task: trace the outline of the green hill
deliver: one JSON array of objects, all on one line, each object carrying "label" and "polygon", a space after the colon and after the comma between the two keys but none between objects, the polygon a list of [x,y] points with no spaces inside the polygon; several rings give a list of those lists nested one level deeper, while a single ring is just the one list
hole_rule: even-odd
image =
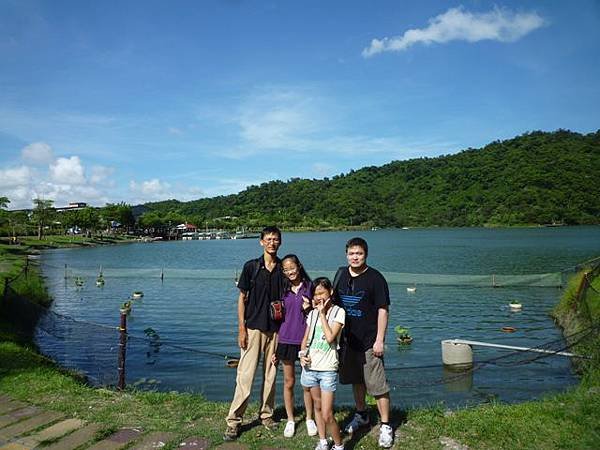
[{"label": "green hill", "polygon": [[600,224],[600,195],[597,187],[600,176],[600,131],[584,135],[564,130],[553,132],[531,132],[509,140],[494,142],[480,149],[467,149],[457,154],[392,162],[380,167],[367,167],[328,179],[312,180],[295,178],[287,181],[273,181],[250,187],[238,194],[183,202],[172,200],[147,204],[141,223],[154,224],[187,220],[198,225],[233,227],[241,225],[253,227],[274,223],[284,227],[307,227],[316,228],[358,226],[398,227],[403,226],[470,226],[562,223],[567,224]]}]

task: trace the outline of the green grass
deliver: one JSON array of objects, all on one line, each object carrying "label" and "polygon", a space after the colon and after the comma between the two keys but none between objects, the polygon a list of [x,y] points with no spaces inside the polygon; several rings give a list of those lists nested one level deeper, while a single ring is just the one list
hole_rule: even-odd
[{"label": "green grass", "polygon": [[[140,427],[147,431],[171,431],[182,439],[193,435],[207,437],[215,446],[220,445],[229,404],[222,402],[211,402],[198,395],[182,393],[164,393],[129,390],[122,392],[88,386],[83,378],[75,373],[64,370],[37,353],[31,343],[22,340],[17,332],[4,320],[0,320],[0,391],[18,399],[89,421],[105,424],[105,434],[122,426]],[[580,384],[564,393],[547,397],[541,400],[510,405],[495,403],[451,411],[442,406],[407,410],[395,409],[392,414],[393,424],[398,430],[395,448],[418,449],[443,449],[442,441],[458,443],[480,449],[600,449],[600,359],[596,356],[586,367]],[[315,439],[306,436],[303,425],[299,424],[297,436],[292,440],[282,438],[283,424],[275,431],[269,431],[256,424],[244,430],[239,442],[252,449],[269,448],[314,449]],[[570,286],[554,313],[562,319],[568,318],[570,329],[582,328],[577,315],[568,313],[577,310],[578,306],[573,304],[573,286]],[[367,450],[377,448],[375,431],[361,436],[346,447]],[[342,424],[350,418],[351,410],[342,407],[336,414]],[[0,247],[0,262],[14,264],[11,270],[17,270],[18,260],[8,258]],[[597,336],[578,350],[600,347],[600,342]],[[255,404],[251,404],[245,418],[257,417],[257,409]],[[591,312],[596,313],[595,299],[590,298]],[[276,412],[280,419],[286,417],[281,407]],[[593,319],[597,324],[600,315],[595,315]],[[299,419],[304,419],[300,411]]]}]

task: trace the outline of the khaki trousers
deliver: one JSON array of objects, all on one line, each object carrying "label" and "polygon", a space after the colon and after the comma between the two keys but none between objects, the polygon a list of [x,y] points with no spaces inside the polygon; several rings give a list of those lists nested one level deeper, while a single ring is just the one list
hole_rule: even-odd
[{"label": "khaki trousers", "polygon": [[277,338],[276,332],[265,332],[258,330],[248,329],[248,344],[246,350],[242,350],[237,370],[236,387],[234,395],[226,421],[229,427],[239,427],[242,423],[243,415],[247,407],[255,374],[261,355],[263,376],[262,383],[259,416],[262,421],[273,416],[277,367],[271,363],[271,359],[276,350]]}]

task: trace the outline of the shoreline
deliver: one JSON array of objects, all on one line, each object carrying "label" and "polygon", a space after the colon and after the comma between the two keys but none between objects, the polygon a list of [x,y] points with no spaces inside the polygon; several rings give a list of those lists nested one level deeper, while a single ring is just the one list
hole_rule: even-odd
[{"label": "shoreline", "polygon": [[[87,420],[101,422],[113,427],[128,426],[143,426],[144,430],[168,431],[183,433],[192,430],[217,445],[222,443],[220,435],[229,403],[208,401],[199,394],[138,391],[130,388],[123,393],[104,388],[91,388],[71,372],[33,351],[16,344],[0,332],[0,391],[20,400],[28,401],[40,406],[76,415]],[[600,413],[600,400],[590,398],[589,391],[597,392],[600,381],[600,377],[594,372],[579,380],[578,384],[562,393],[547,395],[543,399],[516,404],[495,403],[448,410],[442,404],[428,408],[406,409],[395,408],[391,416],[396,431],[396,448],[436,448],[449,439],[459,444],[487,448],[523,448],[532,447],[560,448],[567,437],[572,446],[581,448],[598,446],[600,439],[584,431],[596,430],[599,426],[589,420]],[[290,441],[280,436],[281,431],[267,433],[260,427],[252,427],[243,433],[240,442],[252,448],[272,447],[289,448]],[[311,448],[315,441],[300,432],[294,440],[293,448]],[[377,449],[376,441],[370,433],[360,437],[356,445],[368,449]],[[336,416],[342,425],[350,419],[352,412],[348,407],[337,408]],[[555,434],[570,416],[571,432]],[[247,418],[256,413],[256,404],[251,404]],[[279,404],[276,414],[284,420],[285,413]],[[540,417],[549,429],[539,432]],[[539,433],[534,444],[527,438],[533,433]],[[22,248],[21,257],[25,258],[30,248]],[[537,420],[532,423],[527,419],[535,416]],[[590,415],[589,409],[593,406],[595,413]],[[296,416],[303,416],[301,408]],[[73,246],[84,247],[89,244]]]}]

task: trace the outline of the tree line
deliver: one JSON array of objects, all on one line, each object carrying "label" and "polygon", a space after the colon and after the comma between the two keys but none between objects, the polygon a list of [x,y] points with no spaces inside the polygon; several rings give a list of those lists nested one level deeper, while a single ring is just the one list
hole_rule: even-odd
[{"label": "tree line", "polygon": [[158,223],[166,217],[187,219],[197,224],[220,224],[226,227],[246,226],[257,227],[274,222],[285,228],[309,228],[436,226],[499,226],[545,224],[600,224],[600,199],[596,186],[600,173],[600,131],[584,135],[566,130],[551,132],[530,132],[509,140],[493,142],[480,149],[469,148],[457,154],[392,162],[379,167],[367,167],[325,179],[308,179],[294,178],[287,181],[273,181],[250,187],[237,194],[184,202],[173,200],[146,204],[147,211],[141,218]]},{"label": "tree line", "polygon": [[0,197],[0,235],[13,237],[37,235],[38,239],[42,239],[47,234],[85,234],[89,235],[107,232],[126,232],[135,226],[135,219],[130,205],[124,203],[114,204],[108,204],[101,208],[87,207],[70,210],[55,210],[53,200],[41,199],[33,199],[33,208],[29,211],[5,211],[11,201],[6,197]]},{"label": "tree line", "polygon": [[193,223],[198,227],[232,229],[242,227],[258,229],[268,224],[277,224],[285,229],[329,229],[359,227],[466,226],[500,226],[546,224],[600,224],[600,196],[596,187],[600,174],[600,131],[584,135],[566,130],[551,132],[534,131],[508,140],[493,142],[479,149],[470,148],[453,155],[397,161],[378,167],[372,166],[327,178],[278,180],[248,187],[240,193],[185,202],[170,200],[134,206],[122,203],[70,211],[54,212],[51,201],[35,199],[32,215],[4,211],[10,200],[0,196],[0,233],[14,236],[15,229],[20,227],[32,234],[32,228],[40,236],[47,230],[64,230],[75,227],[88,231],[110,230],[112,221],[127,229],[136,227],[141,231],[174,226],[182,222]]}]

